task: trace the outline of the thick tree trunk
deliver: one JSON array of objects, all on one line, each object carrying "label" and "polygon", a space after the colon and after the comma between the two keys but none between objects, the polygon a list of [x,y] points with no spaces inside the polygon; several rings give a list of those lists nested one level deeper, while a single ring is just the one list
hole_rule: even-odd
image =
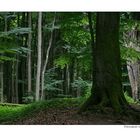
[{"label": "thick tree trunk", "polygon": [[122,91],[121,74],[120,54],[119,43],[119,13],[97,13],[96,34],[96,46],[94,46],[93,67],[94,71],[93,72],[93,84],[91,97],[88,100],[83,107],[83,109],[87,109],[91,108],[95,105],[99,105],[101,108],[107,106],[108,106],[112,107],[115,111],[116,112],[121,112],[123,109],[123,107],[126,107],[127,103],[124,96]]},{"label": "thick tree trunk", "polygon": [[37,58],[37,67],[36,82],[36,87],[35,94],[36,92],[35,99],[37,101],[41,100],[40,99],[40,86],[41,82],[40,84],[41,76],[40,78],[41,74],[41,53],[42,39],[42,12],[39,12],[38,19],[38,40],[37,51],[38,49],[37,53],[38,51]]}]

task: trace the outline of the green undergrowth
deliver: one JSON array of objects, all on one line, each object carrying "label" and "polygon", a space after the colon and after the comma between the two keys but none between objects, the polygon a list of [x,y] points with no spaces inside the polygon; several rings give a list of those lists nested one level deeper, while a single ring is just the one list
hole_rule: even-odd
[{"label": "green undergrowth", "polygon": [[138,104],[139,106],[140,103],[139,102],[134,100],[132,97],[128,96],[128,93],[126,91],[124,94],[126,99],[128,103],[133,104]]},{"label": "green undergrowth", "polygon": [[[80,107],[87,99],[87,97],[81,97],[77,98],[65,98],[55,99],[44,101],[36,102],[29,104],[25,105],[27,104],[22,105],[16,104],[8,104],[6,103],[2,104],[1,102],[0,107],[0,124],[12,124],[12,123],[25,118],[34,116],[37,112],[46,110],[51,108],[52,109],[63,109],[76,108],[80,108]],[[131,104],[136,104],[133,99],[126,94],[125,93],[125,97],[127,101]]]},{"label": "green undergrowth", "polygon": [[55,109],[56,108],[64,109],[64,108],[68,109],[66,108],[76,107],[80,107],[85,100],[85,98],[81,98],[83,97],[79,98],[71,98],[55,99],[46,101],[36,102],[31,104],[25,105],[16,105],[10,104],[12,105],[8,104],[0,104],[0,124],[5,124],[7,121],[7,124],[10,124],[10,122],[13,122],[18,120],[24,118],[31,116],[32,116],[36,113],[42,110],[47,110],[49,108]]}]

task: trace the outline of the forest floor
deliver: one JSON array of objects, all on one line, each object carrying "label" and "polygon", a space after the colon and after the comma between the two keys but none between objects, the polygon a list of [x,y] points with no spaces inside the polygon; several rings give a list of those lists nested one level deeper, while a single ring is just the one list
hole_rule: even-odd
[{"label": "forest floor", "polygon": [[[49,104],[49,108],[44,106],[48,105],[48,104],[44,105],[42,103],[38,105],[40,105],[41,106],[36,108],[37,105],[33,105],[35,106],[30,108],[36,111],[32,112],[30,112],[30,115],[25,115],[25,117],[12,121],[5,121],[0,124],[2,124],[25,125],[68,125],[95,125],[125,125],[140,124],[140,118],[136,118],[138,119],[136,121],[135,118],[130,115],[122,116],[121,115],[117,116],[116,116],[110,108],[106,108],[106,113],[98,112],[97,110],[92,112],[91,111],[82,113],[83,114],[78,114],[79,108],[78,103],[76,103],[76,99],[75,101],[70,101],[70,102],[66,104],[62,103],[60,106],[61,102],[60,100],[59,103],[54,102]],[[131,106],[136,109],[139,110],[140,110],[140,105],[135,104]],[[29,108],[27,112],[31,110]]]},{"label": "forest floor", "polygon": [[68,109],[49,109],[46,111],[41,111],[35,114],[34,115],[34,116],[26,118],[27,119],[21,119],[21,120],[14,123],[12,124],[23,124],[27,125],[31,124],[32,125],[36,124],[47,125],[79,125],[77,124],[84,125],[90,125],[94,124],[99,125],[125,125],[140,124],[130,119],[126,118],[116,117],[108,114],[96,113],[85,113],[81,115],[77,114],[78,109],[76,108],[70,108]]}]

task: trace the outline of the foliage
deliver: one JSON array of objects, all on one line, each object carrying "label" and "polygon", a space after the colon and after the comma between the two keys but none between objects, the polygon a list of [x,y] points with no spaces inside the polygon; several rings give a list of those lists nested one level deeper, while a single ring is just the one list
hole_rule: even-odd
[{"label": "foliage", "polygon": [[52,92],[57,91],[62,91],[59,87],[58,89],[58,85],[62,84],[63,80],[56,80],[55,78],[56,74],[54,70],[56,69],[54,68],[52,69],[47,70],[47,72],[45,74],[45,83],[44,90],[50,91],[54,91]]},{"label": "foliage", "polygon": [[126,91],[124,94],[127,101],[128,102],[131,104],[136,104],[136,103],[132,97],[128,96],[128,93]]},{"label": "foliage", "polygon": [[13,34],[22,34],[27,33],[31,30],[27,28],[18,28],[7,32],[1,32],[0,37],[0,61],[14,61],[16,60],[15,57],[16,54],[20,54],[20,55],[25,57],[28,52],[32,50],[30,50],[28,48],[20,46],[19,45],[17,42],[17,39],[14,37],[10,35]]},{"label": "foliage", "polygon": [[1,37],[14,34],[17,35],[27,34],[31,32],[31,29],[29,28],[23,28],[19,27],[17,28],[13,28],[15,29],[5,32],[1,32],[0,37]]},{"label": "foliage", "polygon": [[61,40],[60,47],[62,48],[63,52],[64,53],[58,56],[57,57],[55,61],[55,65],[60,66],[62,69],[67,65],[71,64],[73,60],[77,60],[78,62],[76,63],[79,63],[80,69],[85,69],[85,71],[88,71],[90,69],[91,59],[91,46],[89,45],[90,43],[90,33],[89,31],[87,14],[85,13],[63,13],[60,15],[64,18],[60,20],[61,34],[62,42]]},{"label": "foliage", "polygon": [[60,65],[61,69],[64,69],[65,66],[69,64],[70,64],[70,57],[69,56],[64,54],[65,55],[61,55],[59,58],[55,59],[54,63],[58,68]]},{"label": "foliage", "polygon": [[33,102],[34,100],[34,96],[32,95],[25,95],[22,97],[22,101],[24,104],[28,104]]},{"label": "foliage", "polygon": [[134,39],[134,36],[131,40],[131,35],[128,34],[131,34],[131,31],[135,31],[135,29],[140,30],[140,26],[138,26],[140,22],[140,21],[137,21],[132,18],[132,13],[128,12],[123,13],[121,15],[120,30],[120,42],[121,56],[122,60],[127,61],[134,62],[140,59],[140,53],[137,49],[133,48],[128,48],[127,46],[129,42],[130,45],[130,42],[134,44],[137,44],[137,46],[140,46],[136,43],[138,43],[137,40]]},{"label": "foliage", "polygon": [[91,84],[92,86],[91,82],[88,82],[84,80],[80,77],[72,83],[72,87],[76,90],[77,89],[78,90],[79,88],[81,92],[81,96],[87,96],[88,93],[89,95],[91,88]]},{"label": "foliage", "polygon": [[121,58],[126,61],[135,62],[140,59],[140,52],[139,52],[132,48],[121,47]]},{"label": "foliage", "polygon": [[87,29],[88,24],[87,15],[82,13],[71,13],[67,14],[63,14],[63,18],[64,17],[61,23],[61,29],[63,30],[62,34],[63,38],[64,41],[68,43],[67,44],[77,47],[79,46],[83,46],[87,45],[87,42],[88,44],[90,38],[90,34]]}]

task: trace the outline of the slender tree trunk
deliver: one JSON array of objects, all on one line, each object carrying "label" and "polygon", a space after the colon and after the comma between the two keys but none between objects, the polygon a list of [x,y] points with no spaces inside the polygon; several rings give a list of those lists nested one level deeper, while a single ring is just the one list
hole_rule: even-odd
[{"label": "slender tree trunk", "polygon": [[[80,69],[78,59],[77,60],[76,64],[77,62],[77,65],[76,68],[77,66],[76,71],[76,79],[79,80],[80,76]],[[81,91],[81,87],[78,86],[76,90],[76,95],[74,96],[78,97],[82,94],[80,93]]]},{"label": "slender tree trunk", "polygon": [[122,91],[121,74],[121,70],[119,40],[119,13],[106,13],[102,12],[104,13],[97,13],[96,30],[96,45],[94,49],[94,53],[93,68],[94,69],[93,74],[93,82],[92,93],[90,97],[84,105],[82,109],[82,110],[94,108],[94,106],[98,106],[101,108],[105,108],[103,107],[109,106],[113,108],[115,112],[121,112],[128,105],[126,101]]},{"label": "slender tree trunk", "polygon": [[53,32],[56,18],[56,14],[55,16],[52,24],[51,37],[50,35],[49,45],[46,53],[46,57],[42,72],[41,77],[42,78],[41,81],[41,99],[42,101],[45,97],[44,90],[44,79],[45,81],[44,77],[46,69],[48,62],[49,55],[52,44],[53,38]]},{"label": "slender tree trunk", "polygon": [[70,82],[69,77],[69,66],[67,64],[63,70],[63,81],[64,79],[63,86],[63,90],[65,95],[68,95],[69,93],[69,80]]},{"label": "slender tree trunk", "polygon": [[18,76],[19,74],[18,79],[19,79],[18,88],[18,93],[19,93],[18,97],[19,101],[17,102],[22,103],[22,99],[24,92],[24,87],[23,74],[23,69],[24,71],[23,66],[23,59],[24,58],[20,57],[20,61],[18,65]]},{"label": "slender tree trunk", "polygon": [[130,82],[132,92],[132,96],[135,101],[137,101],[139,99],[138,90],[139,78],[138,80],[139,76],[139,65],[136,61],[135,63],[127,62],[127,66],[128,74]]},{"label": "slender tree trunk", "polygon": [[[0,97],[2,103],[4,101],[3,97],[4,98],[3,92],[5,91],[3,91],[4,87],[4,83],[3,85],[4,81],[4,77],[2,76],[4,76],[3,71],[4,67],[3,69],[3,63],[0,63],[0,86],[1,84],[0,89],[1,87],[0,91],[1,99]],[[7,13],[4,18],[4,32],[7,32]]]},{"label": "slender tree trunk", "polygon": [[[32,49],[33,49],[32,53],[30,54],[32,54],[31,59],[32,57],[32,73],[31,71],[32,75],[33,80],[34,79],[32,83],[32,90],[35,94],[35,90],[36,88],[35,89],[36,80],[35,82],[36,76],[37,71],[36,73],[37,67],[36,68],[37,62],[37,60],[36,62],[37,56],[37,50],[34,46]],[[33,21],[32,24],[32,30],[34,30],[34,32],[32,34],[32,45],[35,46],[36,46],[37,38],[38,35],[36,34],[38,34],[37,31],[38,24],[37,26],[38,20],[37,18],[34,23]]]},{"label": "slender tree trunk", "polygon": [[19,57],[17,53],[16,57],[15,68],[15,95],[16,99],[15,103],[18,103],[19,100],[18,97],[19,99],[18,94],[18,67],[19,63],[18,60],[19,62]]},{"label": "slender tree trunk", "polygon": [[15,73],[14,65],[14,61],[12,64],[12,103],[15,103],[15,83],[14,85],[15,81],[15,75],[14,71]]},{"label": "slender tree trunk", "polygon": [[0,101],[2,104],[4,100],[3,89],[3,63],[1,63],[0,66]]},{"label": "slender tree trunk", "polygon": [[[6,70],[5,77],[6,77],[5,84],[5,88],[4,88],[6,92],[7,96],[7,102],[10,103],[12,102],[12,93],[11,95],[12,91],[12,62],[8,62],[7,60],[5,67],[5,72]],[[7,86],[8,84],[8,88]]]},{"label": "slender tree trunk", "polygon": [[[32,64],[31,63],[31,51],[30,51],[28,53],[28,94],[31,94],[32,88],[32,81],[31,83],[32,79],[31,81],[32,76],[31,69]],[[32,37],[32,33],[30,32],[28,35],[28,46],[29,50],[32,50],[31,49]],[[32,15],[29,11],[28,18],[28,27],[31,28],[32,26],[32,19],[31,15]]]},{"label": "slender tree trunk", "polygon": [[[18,99],[19,101],[17,102],[22,103],[22,98],[25,93],[25,91],[28,91],[26,90],[25,90],[27,86],[25,86],[26,80],[25,82],[27,73],[26,65],[26,61],[24,57],[20,56],[18,56],[20,61],[19,60],[18,67],[18,74],[19,72],[18,77],[19,80],[18,85]],[[26,22],[26,13],[24,12],[20,13],[18,13],[18,27],[27,27]],[[18,36],[19,40],[18,42],[20,46],[27,47],[27,36],[23,35],[19,35],[21,36]],[[21,19],[19,18],[22,17]]]},{"label": "slender tree trunk", "polygon": [[38,41],[37,50],[38,50],[37,54],[38,52],[37,56],[38,54],[37,59],[37,68],[36,83],[36,90],[35,91],[36,95],[35,100],[38,101],[40,100],[40,83],[41,69],[41,53],[42,39],[42,12],[39,12],[38,17]]},{"label": "slender tree trunk", "polygon": [[74,74],[75,64],[75,60],[76,59],[72,58],[72,63],[70,64],[69,71],[70,82],[69,87],[69,95],[73,96],[73,91],[72,84],[74,81]]},{"label": "slender tree trunk", "polygon": [[[129,79],[131,87],[132,92],[132,96],[135,101],[138,101],[139,100],[140,86],[140,67],[139,60],[138,60],[134,62],[132,61],[127,61],[127,67]],[[130,31],[131,32],[125,33],[124,37],[125,45],[128,48],[132,48],[137,51],[140,52],[139,45],[139,35],[137,34],[138,30],[137,27],[133,27],[135,28]],[[136,26],[138,26],[137,24]]]},{"label": "slender tree trunk", "polygon": [[[135,101],[138,101],[140,98],[140,60],[136,60],[138,61],[133,62],[135,61],[127,61],[127,66],[128,74],[130,82],[132,92],[132,96]],[[124,33],[124,35],[125,47],[132,48],[138,52],[140,52],[139,45],[140,45],[139,40],[140,42],[140,35],[139,26],[138,22],[140,21],[140,13],[138,12],[134,12],[130,14],[132,14],[132,19],[134,20],[135,24],[132,28],[131,30],[126,33]]]}]

